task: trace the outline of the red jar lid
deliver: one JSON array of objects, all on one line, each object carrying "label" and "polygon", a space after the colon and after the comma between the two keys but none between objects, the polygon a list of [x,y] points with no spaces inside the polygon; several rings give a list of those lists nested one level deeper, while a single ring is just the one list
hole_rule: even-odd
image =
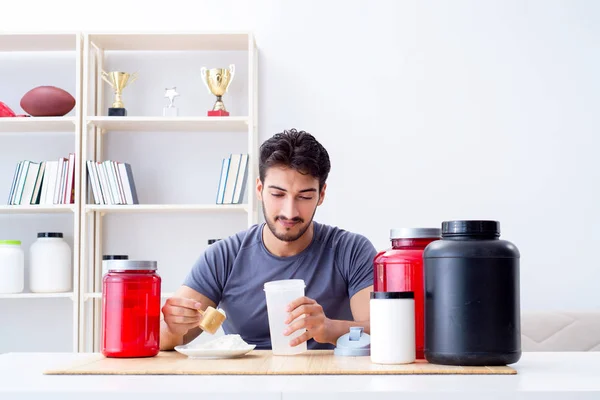
[{"label": "red jar lid", "polygon": [[107,269],[109,272],[113,271],[123,271],[146,270],[157,270],[157,261],[126,260],[106,260]]},{"label": "red jar lid", "polygon": [[390,229],[390,239],[408,239],[431,238],[439,238],[441,235],[441,228],[399,228],[395,229]]}]

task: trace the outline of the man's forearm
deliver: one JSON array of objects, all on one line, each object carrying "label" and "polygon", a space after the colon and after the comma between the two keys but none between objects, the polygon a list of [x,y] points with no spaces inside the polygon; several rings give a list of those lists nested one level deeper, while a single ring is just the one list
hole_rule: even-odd
[{"label": "man's forearm", "polygon": [[351,327],[363,327],[365,333],[370,334],[370,321],[356,321],[334,320],[328,320],[326,328],[328,333],[327,336],[328,339],[327,342],[336,346],[338,338],[347,333],[349,333]]},{"label": "man's forearm", "polygon": [[167,324],[163,320],[160,323],[160,350],[162,351],[169,350],[173,350],[175,346],[183,344],[183,336],[174,334],[169,331]]}]

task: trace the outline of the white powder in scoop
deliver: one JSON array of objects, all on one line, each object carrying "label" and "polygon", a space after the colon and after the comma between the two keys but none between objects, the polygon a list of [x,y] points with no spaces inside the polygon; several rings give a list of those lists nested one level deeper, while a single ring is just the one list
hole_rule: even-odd
[{"label": "white powder in scoop", "polygon": [[249,345],[242,339],[240,335],[236,334],[229,334],[215,339],[209,342],[193,346],[193,348],[198,349],[230,350],[237,350],[246,349]]}]

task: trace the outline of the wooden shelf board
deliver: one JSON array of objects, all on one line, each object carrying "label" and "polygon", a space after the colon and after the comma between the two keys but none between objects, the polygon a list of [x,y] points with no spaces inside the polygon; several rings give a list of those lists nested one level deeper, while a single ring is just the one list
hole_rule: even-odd
[{"label": "wooden shelf board", "polygon": [[71,134],[75,133],[75,117],[0,117],[0,133],[10,133],[41,132],[62,132]]},{"label": "wooden shelf board", "polygon": [[246,132],[248,128],[248,117],[115,117],[101,116],[99,117],[87,117],[88,123],[106,131],[135,131],[139,132],[188,131],[221,132],[227,131]]},{"label": "wooden shelf board", "polygon": [[41,51],[45,52],[58,51],[76,51],[77,33],[51,33],[5,32],[0,34],[0,52],[33,51]]},{"label": "wooden shelf board", "polygon": [[73,292],[67,292],[65,293],[26,293],[4,294],[0,293],[0,299],[35,299],[40,298],[38,299],[53,298],[73,298]]},{"label": "wooden shelf board", "polygon": [[0,205],[0,214],[41,214],[64,213],[73,213],[75,210],[75,204],[57,204],[55,205]]},{"label": "wooden shelf board", "polygon": [[246,32],[200,32],[196,33],[158,32],[153,33],[90,33],[88,36],[91,43],[96,46],[106,51],[195,51],[203,50],[208,51],[241,51],[248,50],[250,33]]},{"label": "wooden shelf board", "polygon": [[86,205],[85,208],[86,212],[122,213],[153,212],[159,213],[160,212],[219,212],[240,211],[247,212],[247,204],[225,204],[223,205],[211,204],[139,204],[137,205]]}]

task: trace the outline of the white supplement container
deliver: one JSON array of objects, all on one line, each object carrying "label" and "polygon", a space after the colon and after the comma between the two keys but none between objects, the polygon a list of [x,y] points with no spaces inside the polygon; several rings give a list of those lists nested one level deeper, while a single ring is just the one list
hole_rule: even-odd
[{"label": "white supplement container", "polygon": [[285,322],[289,314],[286,310],[287,305],[293,301],[305,295],[305,282],[301,279],[290,279],[268,282],[264,284],[264,291],[265,291],[271,342],[273,355],[296,355],[307,351],[307,345],[306,341],[299,345],[293,347],[289,345],[290,341],[304,333],[306,329],[300,329],[288,336],[283,335],[284,330],[289,326]]},{"label": "white supplement container", "polygon": [[37,235],[38,239],[34,242],[30,248],[29,272],[29,287],[31,292],[38,293],[51,293],[68,292],[72,290],[73,275],[72,272],[72,254],[71,249],[67,242],[63,239],[63,234],[55,232],[42,232]]},{"label": "white supplement container", "polygon": [[109,265],[111,260],[129,260],[129,259],[128,255],[103,255],[102,262],[102,277],[104,277],[109,271]]},{"label": "white supplement container", "polygon": [[15,240],[0,240],[0,293],[6,294],[13,293],[21,293],[24,289],[24,253],[21,247],[21,241]]},{"label": "white supplement container", "polygon": [[371,362],[381,364],[406,364],[413,363],[416,358],[415,329],[415,308],[413,292],[371,292],[370,307],[370,328],[371,350]]}]

